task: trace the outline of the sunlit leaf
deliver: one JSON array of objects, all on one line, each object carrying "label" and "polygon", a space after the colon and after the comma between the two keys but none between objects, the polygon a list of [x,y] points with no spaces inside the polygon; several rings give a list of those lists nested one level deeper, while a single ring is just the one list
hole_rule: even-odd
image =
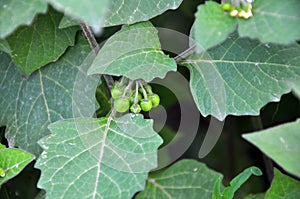
[{"label": "sunlit leaf", "polygon": [[163,141],[152,128],[152,121],[143,119],[142,115],[132,116],[128,114],[120,118],[107,117],[98,119],[83,119],[59,121],[50,125],[49,127],[52,133],[47,137],[42,139],[40,143],[44,150],[37,162],[36,167],[42,170],[42,174],[38,186],[46,190],[48,198],[121,198],[131,198],[135,192],[142,190],[144,187],[148,172],[157,166],[157,148]]},{"label": "sunlit leaf", "polygon": [[0,186],[4,183],[10,179],[14,177],[22,171],[24,167],[28,164],[33,160],[34,160],[35,156],[25,151],[19,149],[13,148],[6,148],[1,144],[0,143],[1,148],[0,149],[0,165],[1,171],[0,182]]},{"label": "sunlit leaf", "polygon": [[201,113],[205,116],[212,115],[222,121],[228,115],[258,115],[261,108],[269,102],[279,101],[282,95],[291,91],[291,87],[286,80],[297,79],[300,75],[300,46],[297,44],[286,46],[271,44],[262,44],[258,41],[245,38],[239,38],[236,34],[232,34],[224,43],[198,55],[193,55],[182,61],[189,69],[191,73],[190,86],[196,103]]},{"label": "sunlit leaf", "polygon": [[281,173],[279,170],[275,169],[274,172],[274,178],[270,187],[266,194],[265,199],[298,199],[300,196],[300,182],[296,180]]},{"label": "sunlit leaf", "polygon": [[147,81],[150,81],[156,77],[164,78],[168,71],[176,70],[177,66],[174,60],[170,58],[162,52],[158,36],[157,31],[150,22],[143,22],[145,23],[140,23],[129,26],[124,26],[121,30],[110,37],[101,49],[92,65],[88,71],[89,74],[106,74],[119,76],[123,75],[131,79],[143,79]]},{"label": "sunlit leaf", "polygon": [[197,53],[207,49],[212,47],[224,41],[230,33],[234,31],[236,24],[237,20],[224,12],[221,8],[220,4],[208,0],[205,4],[199,6],[196,15],[196,19],[194,23],[191,31],[191,35],[195,41],[192,40],[190,45],[197,44]]}]

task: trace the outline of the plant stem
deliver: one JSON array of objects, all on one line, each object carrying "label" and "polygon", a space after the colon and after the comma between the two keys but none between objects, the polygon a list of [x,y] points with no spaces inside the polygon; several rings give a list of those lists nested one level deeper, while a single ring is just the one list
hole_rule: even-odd
[{"label": "plant stem", "polygon": [[135,105],[138,104],[138,81],[135,82],[136,86],[135,84],[136,88],[135,89],[135,94],[134,103]]},{"label": "plant stem", "polygon": [[[88,25],[82,22],[80,22],[80,26],[83,31],[84,34],[89,43],[90,47],[91,47],[95,54],[96,55],[97,55],[100,49],[100,48],[97,42],[93,33]],[[108,87],[109,93],[110,95],[110,91],[114,84],[114,82],[113,78],[109,75],[103,75],[104,78]]]},{"label": "plant stem", "polygon": [[142,80],[136,80],[139,81],[140,86],[142,90],[144,99],[147,100],[148,100],[148,99],[146,91],[143,86]]},{"label": "plant stem", "polygon": [[128,84],[124,90],[123,95],[122,93],[122,98],[124,98],[126,94],[131,87],[133,83],[133,80],[130,80]]},{"label": "plant stem", "polygon": [[194,45],[184,51],[175,57],[174,58],[175,62],[178,63],[183,59],[185,58],[194,52],[196,48],[196,44],[194,44]]}]

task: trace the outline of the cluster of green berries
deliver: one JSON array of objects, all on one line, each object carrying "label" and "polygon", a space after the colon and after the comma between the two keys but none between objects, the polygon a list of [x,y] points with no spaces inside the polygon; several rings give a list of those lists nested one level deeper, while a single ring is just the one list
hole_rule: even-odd
[{"label": "cluster of green berries", "polygon": [[241,3],[237,6],[235,6],[231,3],[223,3],[221,6],[222,10],[226,12],[229,12],[230,16],[235,17],[237,17],[247,19],[253,16],[252,11],[252,4],[250,3]]},{"label": "cluster of green berries", "polygon": [[114,108],[117,112],[122,113],[126,112],[126,111],[130,110],[130,112],[137,114],[141,112],[142,111],[148,112],[149,111],[153,108],[159,105],[160,101],[160,96],[155,93],[152,92],[152,90],[151,86],[144,81],[142,80],[137,80],[136,79],[135,84],[136,85],[134,89],[132,89],[133,81],[129,81],[127,85],[120,83],[116,81],[112,89],[111,90],[111,95],[114,101]]}]

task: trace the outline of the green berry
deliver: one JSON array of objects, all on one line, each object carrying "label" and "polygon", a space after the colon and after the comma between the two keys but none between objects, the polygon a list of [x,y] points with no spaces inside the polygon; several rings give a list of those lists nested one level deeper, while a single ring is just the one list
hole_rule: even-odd
[{"label": "green berry", "polygon": [[123,90],[120,88],[116,86],[114,86],[111,90],[111,95],[113,99],[116,99],[121,97],[123,93]]},{"label": "green berry", "polygon": [[130,108],[130,110],[131,112],[136,114],[140,113],[141,109],[141,108],[139,104],[132,104]]},{"label": "green berry", "polygon": [[223,11],[230,11],[234,8],[233,7],[231,3],[223,3],[225,4],[221,4],[223,5],[221,6]]},{"label": "green berry", "polygon": [[122,113],[126,112],[129,108],[130,104],[128,99],[124,98],[118,98],[114,100],[114,109],[118,112]]},{"label": "green berry", "polygon": [[149,100],[145,100],[145,99],[141,101],[140,104],[142,110],[146,112],[150,111],[152,108],[152,102]]},{"label": "green berry", "polygon": [[151,99],[152,105],[154,107],[158,106],[160,102],[160,99],[159,95],[155,94],[150,95],[148,97],[150,101]]}]

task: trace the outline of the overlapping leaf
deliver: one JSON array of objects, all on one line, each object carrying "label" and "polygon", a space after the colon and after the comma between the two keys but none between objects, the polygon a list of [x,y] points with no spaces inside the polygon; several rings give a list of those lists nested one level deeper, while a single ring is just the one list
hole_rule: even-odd
[{"label": "overlapping leaf", "polygon": [[110,2],[109,0],[105,0],[95,1],[91,0],[85,1],[83,2],[79,0],[75,1],[65,0],[46,0],[57,9],[63,12],[67,15],[77,20],[79,20],[83,21],[93,27],[97,30],[99,31],[103,24],[106,13]]},{"label": "overlapping leaf", "polygon": [[244,38],[239,38],[236,34],[232,34],[225,42],[218,46],[199,55],[193,55],[182,62],[189,68],[191,75],[190,86],[196,103],[200,111],[204,116],[208,115],[212,115],[221,120],[222,120],[228,115],[258,115],[260,109],[269,102],[280,100],[281,95],[288,93],[291,89],[286,80],[299,78],[300,74],[300,48],[298,44],[286,46],[271,44],[262,44],[256,40]]},{"label": "overlapping leaf", "polygon": [[3,39],[0,39],[0,51],[2,51],[7,53],[11,53],[11,50],[9,45],[7,41]]},{"label": "overlapping leaf", "polygon": [[288,0],[284,1],[272,0],[261,0],[259,1],[254,1],[253,8],[253,17],[248,20],[239,20],[239,34],[244,37],[257,38],[266,44],[266,42],[279,43],[286,44],[294,42],[300,39],[300,11],[300,0]]},{"label": "overlapping leaf", "polygon": [[28,0],[24,1],[14,0],[2,0],[0,4],[0,38],[3,38],[9,34],[16,28],[21,25],[25,25],[25,24],[29,25],[37,13],[42,13],[46,12],[47,6],[46,2],[42,0]]},{"label": "overlapping leaf", "polygon": [[124,3],[124,1],[120,0],[112,1],[105,21],[105,26],[110,26],[122,24],[131,24],[142,21],[146,21],[170,9],[177,9],[183,0],[132,0],[129,2]]},{"label": "overlapping leaf", "polygon": [[99,81],[96,77],[86,76],[85,72],[88,66],[84,61],[90,50],[88,44],[84,41],[79,40],[77,45],[69,49],[67,53],[59,60],[46,66],[36,71],[26,78],[23,78],[11,59],[7,54],[0,52],[0,126],[6,125],[6,136],[10,146],[18,146],[38,156],[42,149],[38,146],[37,141],[49,133],[47,126],[52,122],[60,119],[84,116],[91,116],[95,110],[95,90]]},{"label": "overlapping leaf", "polygon": [[49,63],[57,60],[65,51],[68,46],[74,45],[76,31],[79,29],[77,27],[73,27],[62,29],[58,28],[62,15],[51,8],[49,8],[48,13],[44,15],[38,15],[34,21],[30,26],[23,26],[19,28],[15,31],[8,37],[6,39],[12,51],[11,56],[15,63],[22,72],[28,75],[37,69]]},{"label": "overlapping leaf", "polygon": [[130,115],[128,114],[120,118],[107,117],[98,119],[85,119],[58,121],[49,126],[52,134],[47,137],[42,139],[40,143],[44,150],[35,166],[43,171],[38,186],[46,190],[48,198],[118,198],[123,199],[132,197],[134,193],[143,189],[148,172],[157,166],[157,148],[163,141],[152,128],[152,121],[143,119],[143,115]]},{"label": "overlapping leaf", "polygon": [[147,182],[146,189],[140,193],[136,197],[137,199],[156,198],[166,199],[165,198],[171,199],[180,198],[211,198],[214,184],[214,182],[222,175],[208,168],[203,164],[193,160],[181,160],[170,167],[160,172],[156,173],[150,174]]},{"label": "overlapping leaf", "polygon": [[198,53],[202,51],[212,47],[224,41],[230,33],[234,31],[236,24],[236,19],[227,14],[226,15],[217,2],[207,1],[204,5],[200,5],[196,14],[196,18],[190,33],[192,38],[196,41],[190,41],[192,45],[196,44]]},{"label": "overlapping leaf", "polygon": [[118,32],[113,35],[104,45],[99,52],[88,72],[90,74],[106,74],[119,76],[123,75],[131,79],[139,79],[141,78],[147,81],[150,81],[156,77],[163,78],[169,70],[176,70],[177,66],[174,60],[163,54],[157,33],[157,31],[150,22],[143,22],[145,23],[140,23],[129,26],[125,26]]},{"label": "overlapping leaf", "polygon": [[196,40],[190,43],[192,44],[196,43],[198,52],[208,49],[224,41],[230,32],[231,33],[238,24],[238,31],[241,37],[248,37],[259,40],[264,43],[270,43],[290,44],[300,39],[300,25],[299,27],[300,19],[300,2],[297,0],[288,0],[283,2],[276,0],[270,0],[266,1],[254,1],[252,11],[254,16],[248,19],[231,17],[228,12],[224,12],[219,4],[212,2],[207,2],[203,5],[200,5],[196,14],[196,18],[191,33],[191,37]]},{"label": "overlapping leaf", "polygon": [[272,182],[272,184],[270,188],[267,192],[265,198],[266,199],[298,199],[300,196],[300,182],[281,173],[279,170],[275,169],[274,172],[274,178]]},{"label": "overlapping leaf", "polygon": [[19,149],[13,148],[6,148],[1,143],[0,145],[0,168],[4,170],[5,173],[4,176],[0,177],[0,186],[7,181],[15,176],[22,171],[23,168],[35,158],[34,155],[31,154]]},{"label": "overlapping leaf", "polygon": [[299,177],[300,177],[300,169],[299,165],[300,159],[300,136],[299,132],[300,126],[300,120],[272,128],[259,132],[243,135],[244,138],[256,146],[265,153],[271,158],[275,161],[287,171]]}]

